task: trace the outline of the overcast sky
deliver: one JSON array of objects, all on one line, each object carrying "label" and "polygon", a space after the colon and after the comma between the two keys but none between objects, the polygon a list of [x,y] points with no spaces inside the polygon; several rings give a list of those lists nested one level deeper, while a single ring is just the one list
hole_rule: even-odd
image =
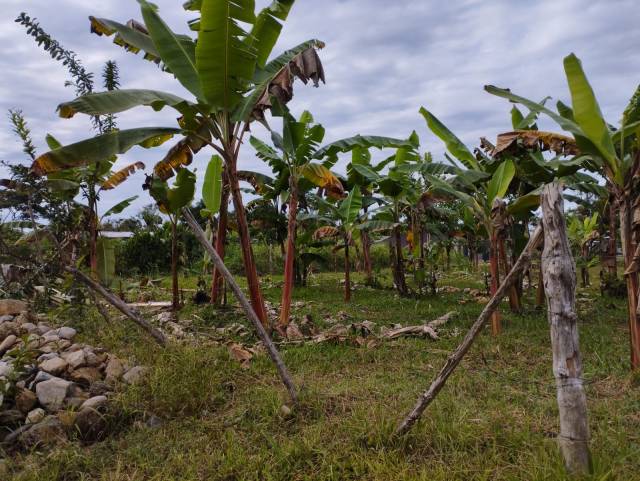
[{"label": "overcast sky", "polygon": [[[430,133],[418,111],[421,105],[430,110],[472,147],[481,135],[491,137],[510,128],[508,102],[483,92],[484,84],[494,84],[538,101],[545,96],[567,100],[568,94],[562,67],[562,57],[573,51],[580,57],[609,122],[616,123],[640,79],[640,36],[638,0],[399,0],[297,0],[274,52],[278,53],[312,37],[327,42],[321,54],[328,83],[317,89],[297,83],[291,110],[296,114],[307,108],[327,128],[326,142],[359,133],[405,137],[415,128],[421,139],[422,149],[441,156],[441,142]],[[120,67],[122,88],[154,88],[190,97],[175,80],[152,64],[119,48],[109,39],[90,34],[88,16],[106,17],[123,23],[132,18],[141,19],[136,0],[111,0],[91,3],[83,0],[0,0],[3,14],[0,27],[0,159],[12,162],[27,162],[5,114],[8,108],[21,108],[28,121],[39,153],[46,152],[45,134],[49,132],[67,144],[93,135],[88,118],[80,115],[71,120],[58,119],[55,110],[59,102],[74,98],[73,89],[64,85],[69,76],[62,65],[51,60],[13,19],[24,10],[66,47],[76,52],[88,70],[99,73],[106,60],[116,60]],[[118,127],[175,126],[175,111],[169,108],[158,113],[143,107],[119,115]],[[144,177],[140,172],[120,188],[103,194],[100,207],[102,211],[129,195],[141,194],[139,200],[124,215],[131,215],[152,200],[141,188]],[[187,33],[186,21],[195,15],[182,11],[182,0],[155,0],[163,17],[176,32]],[[135,148],[118,160],[118,166],[142,159],[149,169],[163,156],[164,149],[147,150]],[[240,168],[268,172],[247,146],[241,154]],[[201,153],[193,163],[202,172],[209,153]],[[262,126],[255,126],[254,135],[265,136]],[[257,0],[259,7],[268,2]]]}]

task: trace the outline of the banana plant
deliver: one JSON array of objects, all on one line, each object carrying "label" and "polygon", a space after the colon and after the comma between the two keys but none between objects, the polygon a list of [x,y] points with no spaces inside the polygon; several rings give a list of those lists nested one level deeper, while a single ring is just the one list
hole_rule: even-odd
[{"label": "banana plant", "polygon": [[313,240],[336,239],[336,249],[344,249],[344,302],[350,302],[351,298],[350,265],[350,247],[353,243],[353,239],[359,220],[359,214],[362,207],[362,195],[360,189],[356,186],[349,192],[347,196],[336,204],[331,203],[319,197],[317,198],[318,206],[318,212],[300,216],[300,221],[313,218],[326,225],[317,229],[313,235]]},{"label": "banana plant", "polygon": [[[497,291],[499,283],[499,257],[505,258],[504,240],[510,220],[510,215],[522,209],[529,210],[537,206],[539,196],[534,192],[528,193],[507,205],[503,199],[508,192],[517,172],[514,162],[510,159],[493,162],[481,157],[482,161],[475,157],[469,148],[429,111],[422,107],[419,111],[425,119],[430,130],[444,142],[449,153],[467,169],[461,168],[447,155],[454,166],[457,175],[446,180],[438,176],[426,175],[435,190],[450,194],[464,203],[484,230],[490,240],[490,257],[491,295]],[[494,335],[500,334],[501,328],[500,313],[496,310],[492,316],[492,331]],[[512,288],[509,292],[510,304],[513,310],[520,310],[520,305],[516,290]]]},{"label": "banana plant", "polygon": [[612,196],[619,209],[620,231],[628,298],[628,316],[631,351],[631,369],[640,369],[640,315],[637,310],[638,305],[640,264],[636,261],[640,240],[634,236],[632,225],[638,197],[638,180],[640,173],[640,87],[634,92],[628,105],[625,109],[618,127],[614,127],[604,119],[597,99],[582,66],[581,62],[575,54],[569,54],[563,61],[565,74],[571,97],[571,106],[558,102],[555,111],[505,89],[492,86],[484,86],[487,92],[525,106],[532,111],[545,115],[553,120],[565,131],[571,135],[580,152],[586,155],[582,165],[587,169],[605,178],[611,190]]},{"label": "banana plant", "polygon": [[[90,17],[92,31],[98,35],[115,36],[114,42],[133,53],[144,52],[144,58],[159,63],[164,71],[171,74],[194,97],[186,99],[167,92],[139,89],[121,89],[117,91],[88,94],[60,105],[58,111],[62,117],[68,118],[80,113],[91,115],[112,115],[140,106],[150,106],[156,111],[168,106],[179,113],[178,128],[141,128],[120,131],[76,144],[74,149],[88,155],[69,160],[70,145],[36,160],[34,167],[44,173],[59,170],[61,162],[86,164],[99,161],[127,150],[135,145],[155,146],[176,135],[183,136],[154,167],[153,176],[148,179],[147,188],[151,188],[155,179],[164,182],[192,163],[193,155],[206,146],[212,148],[224,161],[226,178],[235,209],[245,269],[253,308],[263,324],[267,325],[268,321],[259,284],[237,172],[237,163],[243,139],[254,119],[266,123],[265,114],[276,103],[285,104],[292,98],[294,79],[317,85],[324,80],[324,71],[316,51],[325,44],[312,38],[270,60],[270,56],[294,0],[276,0],[256,14],[254,1],[214,0],[193,0],[185,3],[185,9],[199,13],[199,17],[189,23],[190,28],[197,33],[197,38],[173,32],[160,16],[156,6],[145,0],[138,0],[143,22],[131,21],[125,24],[102,18]],[[249,26],[246,32],[240,24]]]},{"label": "banana plant", "polygon": [[567,235],[576,252],[578,259],[577,263],[580,268],[581,275],[582,287],[590,286],[589,269],[593,264],[592,251],[595,242],[599,238],[598,225],[598,212],[594,212],[592,216],[587,216],[582,219],[575,215],[568,220],[567,227]]},{"label": "banana plant", "polygon": [[[173,187],[169,187],[167,182],[156,178],[152,179],[149,186],[150,194],[156,201],[161,212],[169,216],[171,227],[171,234],[172,238],[171,253],[172,297],[172,308],[177,311],[180,307],[180,303],[178,279],[178,257],[177,234],[177,225],[180,215],[181,209],[190,204],[195,192],[196,177],[194,173],[185,168],[180,168],[177,173],[174,185]],[[205,204],[208,210],[215,206],[206,203],[210,200],[205,200]],[[203,187],[203,200],[208,197],[205,192],[205,187]]]},{"label": "banana plant", "polygon": [[282,331],[288,324],[294,281],[294,267],[296,255],[296,240],[298,207],[300,195],[315,185],[327,196],[337,200],[344,196],[344,188],[342,182],[327,166],[333,165],[339,153],[374,147],[381,148],[408,145],[406,140],[385,137],[365,136],[357,136],[344,139],[319,147],[324,138],[325,130],[321,124],[314,123],[312,113],[305,111],[296,120],[286,109],[282,109],[283,129],[282,135],[272,131],[271,138],[275,148],[269,146],[254,136],[249,140],[256,150],[258,156],[269,164],[277,176],[271,196],[285,194],[288,204],[288,228],[284,272],[284,283],[282,295],[279,327]]}]

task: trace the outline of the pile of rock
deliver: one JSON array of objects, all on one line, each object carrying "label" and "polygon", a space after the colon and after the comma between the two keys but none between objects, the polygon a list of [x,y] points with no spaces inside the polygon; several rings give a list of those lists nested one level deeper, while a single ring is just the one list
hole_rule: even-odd
[{"label": "pile of rock", "polygon": [[53,328],[41,319],[30,314],[25,303],[13,300],[0,300],[0,440],[6,445],[16,445],[22,447],[56,443],[72,435],[88,441],[98,439],[105,432],[104,413],[108,397],[118,382],[135,383],[142,377],[145,368],[138,366],[129,368],[128,364],[102,349],[75,342],[76,330],[70,327]]}]

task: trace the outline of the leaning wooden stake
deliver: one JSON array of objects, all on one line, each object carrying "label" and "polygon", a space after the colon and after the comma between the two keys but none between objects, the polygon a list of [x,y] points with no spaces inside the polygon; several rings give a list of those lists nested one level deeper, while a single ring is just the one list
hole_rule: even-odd
[{"label": "leaning wooden stake", "polygon": [[428,390],[422,393],[413,409],[398,426],[395,432],[398,436],[407,433],[418,420],[426,408],[435,398],[480,333],[484,325],[498,306],[512,285],[529,262],[533,251],[543,238],[542,227],[538,226],[532,235],[517,261],[491,298],[458,347],[450,356],[432,383]]},{"label": "leaning wooden stake", "polygon": [[226,282],[231,288],[246,314],[249,319],[252,323],[275,365],[282,380],[289,393],[291,399],[294,404],[297,404],[297,393],[290,375],[278,351],[250,303],[212,245],[208,242],[205,234],[191,213],[187,208],[182,208],[183,215],[196,237],[202,246],[209,254],[216,268],[222,275]]},{"label": "leaning wooden stake", "polygon": [[145,330],[162,346],[166,345],[167,340],[163,333],[156,329],[147,321],[140,316],[134,311],[123,301],[103,286],[79,270],[67,265],[64,269],[75,277],[79,281],[93,291],[101,295],[107,301]]},{"label": "leaning wooden stake", "polygon": [[576,271],[566,232],[562,194],[560,185],[555,182],[545,186],[542,195],[542,203],[544,235],[544,248],[542,256],[542,265],[553,356],[553,371],[556,381],[560,423],[559,444],[568,472],[579,475],[589,473],[591,469],[587,415],[586,397],[582,383],[582,369],[575,303]]}]

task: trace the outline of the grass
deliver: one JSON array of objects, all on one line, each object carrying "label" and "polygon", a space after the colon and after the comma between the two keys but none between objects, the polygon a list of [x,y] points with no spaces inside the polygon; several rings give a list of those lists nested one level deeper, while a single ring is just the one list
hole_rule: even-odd
[{"label": "grass", "polygon": [[[397,298],[392,290],[356,289],[351,305],[344,305],[338,274],[326,273],[313,278],[309,287],[295,290],[294,300],[304,303],[293,310],[296,317],[309,313],[318,325],[325,326],[325,319],[349,315],[349,321],[369,320],[381,325],[394,323],[417,324],[454,309],[460,314],[441,330],[441,340],[405,339],[387,342],[373,348],[329,344],[289,346],[282,353],[301,391],[301,405],[288,415],[280,408],[288,399],[267,356],[258,356],[246,370],[230,359],[225,347],[209,343],[176,345],[162,351],[130,325],[119,321],[107,327],[98,316],[68,312],[59,314],[78,329],[83,339],[151,367],[144,384],[117,394],[111,421],[113,431],[107,440],[87,447],[75,443],[46,452],[15,456],[8,465],[13,480],[112,480],[560,480],[566,478],[557,446],[558,417],[551,364],[548,328],[544,313],[529,308],[522,316],[504,312],[504,333],[496,339],[484,333],[417,426],[407,437],[396,442],[391,436],[395,426],[413,404],[483,307],[475,302],[460,303],[463,292],[416,300]],[[601,298],[595,289],[578,292],[581,298],[590,298],[579,304],[580,330],[592,436],[593,480],[640,480],[640,378],[628,372],[628,342],[624,301]],[[180,313],[183,319],[199,314],[198,330],[207,330],[231,321],[245,323],[234,311],[188,306]],[[462,287],[481,287],[480,279],[454,271],[440,283]],[[280,292],[276,277],[265,289],[266,298],[277,304]]]}]

